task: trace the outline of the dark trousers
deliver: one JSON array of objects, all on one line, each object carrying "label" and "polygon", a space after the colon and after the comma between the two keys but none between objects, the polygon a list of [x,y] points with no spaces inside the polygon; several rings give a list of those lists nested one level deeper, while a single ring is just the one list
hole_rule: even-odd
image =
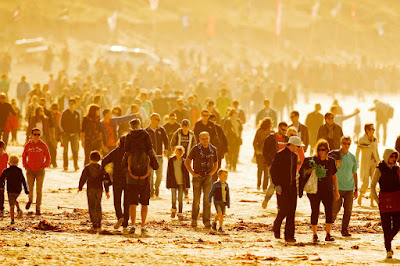
[{"label": "dark trousers", "polygon": [[384,240],[386,251],[390,251],[391,249],[391,242],[394,238],[398,232],[400,228],[400,212],[396,212],[392,213],[380,213],[381,217],[381,221],[384,235]]},{"label": "dark trousers", "polygon": [[87,189],[88,207],[90,218],[94,228],[99,228],[101,227],[102,213],[101,201],[102,197],[102,190],[100,189]]},{"label": "dark trousers", "polygon": [[320,205],[322,201],[325,210],[326,222],[329,224],[333,222],[333,191],[319,191],[315,194],[310,194],[306,193],[310,201],[311,209],[311,225],[316,225],[318,224],[318,220],[320,209]]},{"label": "dark trousers", "polygon": [[55,142],[47,141],[46,143],[48,147],[51,159],[51,163],[53,166],[57,165],[56,159],[57,155],[57,146],[56,148],[57,142],[53,143]]},{"label": "dark trousers", "polygon": [[[261,154],[257,155],[256,154],[257,170],[257,187],[261,187],[261,183],[262,185],[262,189],[265,190],[268,188],[269,177],[269,173],[267,164],[265,162],[264,156]],[[263,176],[264,174],[264,179],[262,178]]]},{"label": "dark trousers", "polygon": [[5,189],[0,189],[0,211],[4,211],[4,195]]},{"label": "dark trousers", "polygon": [[218,179],[218,171],[221,167],[222,163],[222,161],[220,158],[218,161],[218,167],[217,171],[213,174],[212,179],[212,183],[216,182]]},{"label": "dark trousers", "polygon": [[90,153],[93,151],[97,150],[97,151],[101,152],[101,144],[100,142],[92,144],[88,143],[85,142],[84,153],[85,154],[84,165],[85,167],[88,163],[89,164]]},{"label": "dark trousers", "polygon": [[63,156],[63,166],[64,168],[68,168],[68,162],[69,164],[68,155],[68,146],[70,142],[73,158],[74,163],[74,167],[78,167],[78,159],[79,143],[78,134],[73,134],[73,135],[65,133],[65,134],[62,135],[63,147],[64,147]]},{"label": "dark trousers", "polygon": [[6,133],[5,131],[5,127],[0,127],[0,139],[2,139],[5,144],[5,146],[7,146],[9,137],[9,133]]},{"label": "dark trousers", "polygon": [[231,143],[231,145],[229,147],[229,151],[226,158],[229,165],[233,170],[236,170],[236,166],[238,161],[239,151],[240,145],[236,143]]},{"label": "dark trousers", "polygon": [[286,240],[290,239],[294,239],[295,225],[295,213],[297,205],[297,193],[294,188],[293,191],[283,191],[281,195],[277,195],[278,214],[273,224],[273,232],[279,232],[280,236],[280,230],[282,222],[286,217],[285,234],[285,238]]},{"label": "dark trousers", "polygon": [[353,202],[354,192],[352,191],[339,191],[340,196],[339,200],[333,202],[333,222],[335,222],[337,215],[340,210],[341,207],[343,206],[344,211],[343,215],[341,232],[343,233],[347,233],[350,220],[352,212]]},{"label": "dark trousers", "polygon": [[[128,225],[129,217],[129,204],[127,198],[126,188],[126,184],[118,184],[114,183],[113,186],[113,194],[114,206],[116,214],[118,221],[120,218],[124,218],[123,226],[125,227]],[[122,193],[124,194],[123,199],[123,212],[122,209]]]}]

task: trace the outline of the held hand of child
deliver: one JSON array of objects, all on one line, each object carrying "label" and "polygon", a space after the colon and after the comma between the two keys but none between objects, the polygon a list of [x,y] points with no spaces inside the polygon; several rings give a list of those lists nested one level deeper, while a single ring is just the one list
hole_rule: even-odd
[{"label": "held hand of child", "polygon": [[108,200],[110,197],[110,196],[109,192],[106,192],[106,196]]}]

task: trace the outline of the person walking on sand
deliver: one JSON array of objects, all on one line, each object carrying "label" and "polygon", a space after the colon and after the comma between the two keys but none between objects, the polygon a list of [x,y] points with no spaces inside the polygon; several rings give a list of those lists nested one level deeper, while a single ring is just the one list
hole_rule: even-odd
[{"label": "person walking on sand", "polygon": [[219,180],[213,183],[212,187],[208,196],[208,200],[211,207],[213,198],[214,199],[214,203],[217,214],[215,216],[214,221],[212,224],[212,229],[216,231],[217,229],[217,221],[219,221],[219,227],[218,231],[222,233],[224,232],[223,227],[223,219],[226,211],[226,207],[230,208],[230,200],[229,187],[226,182],[228,177],[228,171],[223,169],[219,169],[218,172],[218,176]]},{"label": "person walking on sand", "polygon": [[[383,156],[383,161],[380,162],[373,175],[371,186],[371,197],[376,201],[379,206],[381,221],[384,237],[384,242],[388,260],[392,258],[394,253],[392,248],[391,243],[398,232],[400,228],[400,191],[399,168],[397,161],[399,157],[399,153],[395,150],[391,149],[385,149]],[[379,198],[376,191],[376,185],[379,181],[380,189]]]},{"label": "person walking on sand", "polygon": [[309,136],[310,152],[312,153],[314,149],[314,147],[318,139],[317,138],[319,128],[323,125],[324,117],[320,112],[321,108],[321,104],[315,104],[315,110],[307,115],[306,119],[305,124],[308,128],[309,132]]},{"label": "person walking on sand", "polygon": [[257,165],[257,190],[260,190],[262,185],[263,191],[266,191],[268,187],[269,177],[269,171],[263,155],[264,140],[269,136],[271,132],[272,122],[271,118],[267,117],[262,119],[259,124],[253,141],[254,153]]}]

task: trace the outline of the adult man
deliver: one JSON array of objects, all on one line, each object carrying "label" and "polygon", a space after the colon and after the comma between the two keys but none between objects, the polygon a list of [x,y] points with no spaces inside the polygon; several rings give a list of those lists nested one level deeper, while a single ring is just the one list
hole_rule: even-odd
[{"label": "adult man", "polygon": [[264,109],[263,109],[260,111],[258,113],[256,117],[256,128],[258,125],[259,121],[266,117],[270,117],[272,120],[273,124],[273,128],[275,128],[277,123],[277,116],[276,112],[272,109],[270,107],[270,101],[269,99],[265,99],[264,102]]},{"label": "adult man", "polygon": [[[176,122],[177,117],[176,117],[175,113],[170,113],[169,116],[169,120],[168,122],[163,125],[165,126],[163,126],[167,133],[168,139],[171,140],[173,135],[181,126],[180,124]],[[170,150],[173,151],[173,149]],[[187,120],[186,118],[185,120]]]},{"label": "adult man", "polygon": [[304,146],[300,138],[296,136],[291,136],[286,147],[275,155],[272,163],[270,172],[272,181],[276,188],[278,209],[278,213],[273,225],[273,230],[275,238],[279,239],[282,221],[286,218],[285,233],[285,242],[296,242],[294,237],[295,227],[295,213],[297,205],[297,189],[296,182],[297,160],[297,153],[300,147]]},{"label": "adult man", "polygon": [[317,141],[318,140],[322,138],[328,141],[330,150],[337,149],[341,148],[340,147],[340,140],[343,135],[343,132],[341,127],[335,123],[334,122],[334,117],[333,113],[329,112],[328,111],[325,115],[325,124],[320,127],[318,131],[317,137]]},{"label": "adult man", "polygon": [[230,106],[230,98],[226,96],[227,91],[226,88],[222,88],[220,92],[220,97],[217,98],[216,103],[217,108],[222,117],[225,117],[226,115],[227,110]]},{"label": "adult man", "polygon": [[7,98],[8,98],[8,93],[10,85],[10,81],[8,79],[6,74],[4,74],[1,76],[0,85],[0,93],[5,93]]},{"label": "adult man", "polygon": [[210,121],[209,122],[210,113],[207,109],[203,109],[201,112],[201,120],[197,121],[194,126],[194,133],[197,139],[197,141],[199,141],[200,133],[204,131],[208,132],[210,136],[211,142],[214,146],[218,146],[220,140],[219,139],[217,131],[215,124]]},{"label": "adult man", "polygon": [[[185,162],[186,169],[193,175],[193,194],[192,217],[192,227],[196,228],[201,195],[201,191],[203,191],[203,223],[207,229],[211,228],[210,221],[210,205],[208,201],[208,195],[210,191],[212,183],[212,175],[218,170],[218,157],[216,147],[210,144],[210,135],[208,132],[204,131],[200,133],[200,143],[192,148]],[[193,160],[193,168],[191,166]]]},{"label": "adult man", "polygon": [[7,146],[9,135],[9,133],[6,128],[6,123],[8,118],[10,114],[16,115],[15,111],[14,110],[11,105],[7,102],[6,101],[6,94],[4,93],[0,93],[0,138],[1,140],[1,137],[5,144],[5,146]]},{"label": "adult man", "polygon": [[[274,158],[277,152],[285,148],[289,137],[286,136],[287,126],[287,122],[280,122],[278,126],[278,133],[272,133],[266,138],[264,142],[263,153],[264,158],[268,168],[268,172],[270,172],[270,168],[272,164]],[[268,203],[274,192],[275,188],[274,183],[270,181],[270,184],[266,192],[265,198],[261,205],[264,209],[267,207]]]},{"label": "adult man", "polygon": [[206,107],[207,109],[210,113],[210,114],[214,114],[216,117],[217,124],[221,124],[222,120],[221,115],[217,110],[215,107],[215,105],[214,101],[210,100],[209,100]]},{"label": "adult man", "polygon": [[79,169],[78,164],[79,137],[80,133],[80,118],[79,114],[75,109],[76,104],[75,99],[69,99],[68,104],[69,108],[63,111],[60,118],[60,123],[59,127],[61,132],[61,136],[64,149],[63,156],[63,165],[64,171],[68,171],[68,144],[71,143],[71,149],[73,157],[75,171]]},{"label": "adult man", "polygon": [[26,98],[26,97],[31,89],[29,83],[26,82],[26,77],[22,75],[21,80],[17,85],[17,98],[19,102],[19,106],[21,110],[24,110],[24,106]]},{"label": "adult man", "polygon": [[292,111],[290,115],[290,118],[292,122],[292,125],[289,125],[290,128],[291,126],[295,127],[298,133],[298,135],[301,139],[304,145],[304,153],[307,152],[307,149],[309,145],[309,132],[307,126],[304,125],[299,122],[299,112],[297,111]]},{"label": "adult man", "polygon": [[308,114],[306,119],[305,124],[308,128],[309,132],[309,137],[310,151],[312,155],[314,148],[314,147],[317,141],[318,130],[323,124],[324,116],[320,113],[321,107],[320,103],[315,105],[315,110],[312,112]]},{"label": "adult man", "polygon": [[69,88],[65,88],[64,87],[62,96],[58,98],[59,109],[62,110],[68,109],[67,108],[67,104],[69,105],[70,94],[70,90]]},{"label": "adult man", "polygon": [[348,230],[348,228],[352,211],[353,199],[357,199],[357,189],[358,185],[357,174],[357,162],[356,158],[349,150],[351,143],[351,138],[348,136],[343,136],[341,139],[341,149],[338,151],[334,150],[329,153],[332,157],[336,159],[337,169],[336,175],[338,180],[339,192],[340,196],[339,200],[333,202],[333,222],[335,221],[338,213],[342,205],[344,209],[341,232],[342,236],[347,237],[351,236]]},{"label": "adult man", "polygon": [[154,111],[156,113],[160,114],[161,117],[164,117],[168,112],[169,108],[168,103],[166,98],[162,97],[161,90],[158,88],[156,88],[154,93],[154,97],[152,100]]},{"label": "adult man", "polygon": [[343,121],[344,121],[355,116],[360,113],[360,110],[356,108],[354,112],[352,114],[348,115],[338,114],[338,106],[334,105],[331,108],[331,112],[333,113],[334,117],[334,122],[340,126],[342,127],[343,125]]},{"label": "adult man", "polygon": [[383,126],[383,143],[384,147],[386,145],[387,129],[387,124],[389,120],[393,117],[393,113],[394,109],[388,104],[375,99],[374,102],[375,107],[369,109],[369,111],[375,111],[376,115],[376,120],[377,138],[379,139],[380,134],[379,133],[381,125]]},{"label": "adult man", "polygon": [[[377,166],[380,161],[378,150],[378,139],[374,136],[375,130],[373,123],[367,123],[364,127],[365,132],[364,136],[359,139],[356,152],[356,157],[358,164],[360,167],[360,179],[362,183],[358,199],[358,203],[361,207],[363,196],[366,192],[369,186],[370,181]],[[373,200],[371,197],[371,206],[373,206]],[[361,161],[359,157],[361,151]]]},{"label": "adult man", "polygon": [[[169,140],[166,132],[163,127],[159,126],[161,118],[159,114],[153,113],[150,117],[150,123],[146,130],[150,137],[152,144],[154,150],[156,154],[159,167],[156,171],[152,170],[150,175],[151,191],[151,197],[159,196],[159,188],[162,180],[163,158],[163,154],[168,157]],[[156,180],[154,183],[154,172],[156,172]]]},{"label": "adult man", "polygon": [[244,109],[239,108],[239,101],[235,100],[234,100],[232,104],[233,108],[237,111],[238,115],[238,117],[243,125],[246,123],[246,116],[244,111],[242,110]]},{"label": "adult man", "polygon": [[185,153],[183,154],[183,158],[187,158],[187,156],[192,148],[196,145],[197,145],[197,140],[194,134],[190,129],[189,131],[190,125],[190,124],[189,120],[185,119],[183,121],[182,119],[182,124],[181,129],[178,129],[173,135],[170,140],[170,143],[171,151],[175,150],[176,145],[177,146],[183,146],[185,149]]},{"label": "adult man", "polygon": [[50,165],[51,161],[49,151],[46,144],[40,140],[41,131],[35,127],[31,132],[32,140],[25,145],[24,150],[22,155],[23,165],[26,170],[27,180],[29,188],[29,200],[26,205],[26,209],[29,209],[33,201],[33,191],[35,180],[36,182],[36,215],[41,215],[40,209],[41,205],[42,197],[42,190],[45,173],[45,169]]},{"label": "adult man", "polygon": [[190,118],[190,114],[188,110],[185,108],[184,107],[184,102],[181,98],[177,100],[177,108],[176,108],[171,112],[174,113],[176,116],[176,120],[179,124],[184,119],[188,119]]}]

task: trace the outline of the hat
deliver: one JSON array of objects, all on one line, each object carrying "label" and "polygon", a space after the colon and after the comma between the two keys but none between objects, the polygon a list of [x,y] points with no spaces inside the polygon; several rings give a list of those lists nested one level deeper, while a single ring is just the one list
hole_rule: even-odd
[{"label": "hat", "polygon": [[189,126],[190,125],[190,121],[187,119],[183,119],[181,122],[182,126]]},{"label": "hat", "polygon": [[294,136],[290,137],[290,138],[288,142],[288,144],[290,144],[301,147],[301,146],[305,146],[302,142],[300,138],[297,136]]}]

